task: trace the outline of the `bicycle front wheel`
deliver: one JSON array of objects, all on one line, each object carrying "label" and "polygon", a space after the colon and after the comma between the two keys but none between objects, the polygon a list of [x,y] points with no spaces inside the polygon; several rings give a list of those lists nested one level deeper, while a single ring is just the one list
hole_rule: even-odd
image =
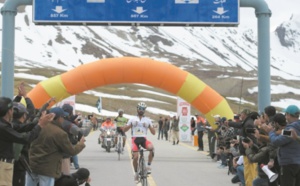
[{"label": "bicycle front wheel", "polygon": [[142,185],[143,186],[148,186],[147,176],[148,176],[146,167],[145,162],[143,156],[141,159],[140,157],[139,166],[140,181]]},{"label": "bicycle front wheel", "polygon": [[116,144],[118,145],[117,150],[118,156],[118,160],[120,160],[121,153],[122,149],[122,147],[120,143]]},{"label": "bicycle front wheel", "polygon": [[148,186],[148,184],[147,177],[143,177],[145,178],[141,179],[141,185],[144,186]]}]

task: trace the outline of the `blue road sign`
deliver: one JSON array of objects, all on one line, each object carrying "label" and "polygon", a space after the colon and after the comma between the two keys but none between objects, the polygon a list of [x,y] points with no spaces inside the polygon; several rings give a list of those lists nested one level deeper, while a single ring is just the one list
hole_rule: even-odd
[{"label": "blue road sign", "polygon": [[33,22],[36,24],[76,24],[74,25],[91,24],[118,25],[180,25],[195,26],[199,25],[220,26],[235,26],[239,24],[239,0],[34,0],[33,5]]}]

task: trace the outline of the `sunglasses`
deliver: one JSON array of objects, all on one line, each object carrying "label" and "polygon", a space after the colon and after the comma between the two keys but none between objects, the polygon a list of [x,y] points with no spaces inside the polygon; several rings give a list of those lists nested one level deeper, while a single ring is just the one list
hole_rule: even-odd
[{"label": "sunglasses", "polygon": [[143,111],[147,109],[143,107],[139,107],[136,109],[140,110],[144,110]]}]

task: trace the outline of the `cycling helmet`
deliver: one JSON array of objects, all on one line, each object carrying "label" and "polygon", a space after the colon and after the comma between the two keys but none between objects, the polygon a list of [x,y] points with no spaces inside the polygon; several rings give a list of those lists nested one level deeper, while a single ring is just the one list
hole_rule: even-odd
[{"label": "cycling helmet", "polygon": [[142,108],[146,109],[147,107],[147,106],[144,102],[140,102],[139,104],[138,102],[137,108]]},{"label": "cycling helmet", "polygon": [[124,114],[124,110],[122,109],[118,109],[118,113],[123,112]]}]

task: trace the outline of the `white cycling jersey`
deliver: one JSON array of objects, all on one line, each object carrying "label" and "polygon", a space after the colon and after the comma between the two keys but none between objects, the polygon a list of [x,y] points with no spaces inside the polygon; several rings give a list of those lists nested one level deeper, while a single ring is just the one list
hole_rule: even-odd
[{"label": "white cycling jersey", "polygon": [[146,137],[149,126],[152,126],[152,124],[151,120],[147,117],[142,117],[140,120],[139,116],[134,116],[128,121],[126,125],[128,125],[132,126],[131,131],[132,138],[133,137]]}]

